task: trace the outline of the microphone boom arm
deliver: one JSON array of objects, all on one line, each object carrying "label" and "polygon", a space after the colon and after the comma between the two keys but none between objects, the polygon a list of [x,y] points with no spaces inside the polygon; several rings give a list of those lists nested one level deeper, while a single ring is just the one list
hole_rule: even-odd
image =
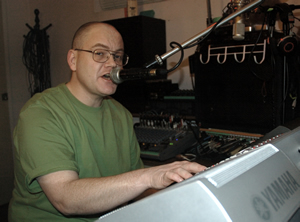
[{"label": "microphone boom arm", "polygon": [[[184,48],[190,44],[196,41],[205,35],[209,33],[210,30],[216,26],[215,28],[217,28],[227,22],[233,19],[243,13],[254,8],[255,8],[264,2],[264,0],[256,0],[252,2],[251,2],[243,7],[227,16],[226,18],[219,23],[215,23],[210,26],[204,30],[194,36],[182,43],[181,44],[182,48]],[[162,65],[164,60],[173,55],[179,51],[180,51],[180,47],[176,47],[171,50],[160,56],[158,55],[155,56],[155,60],[150,62],[145,65],[145,68],[149,68],[154,65],[158,63],[160,65]]]}]

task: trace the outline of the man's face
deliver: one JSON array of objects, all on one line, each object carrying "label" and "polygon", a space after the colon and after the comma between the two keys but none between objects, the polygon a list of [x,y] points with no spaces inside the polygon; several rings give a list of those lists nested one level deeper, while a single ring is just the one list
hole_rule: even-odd
[{"label": "man's face", "polygon": [[[104,75],[109,75],[112,69],[117,66],[112,55],[105,63],[99,63],[93,60],[93,54],[91,53],[80,51],[74,51],[77,55],[76,64],[76,75],[79,83],[82,88],[84,93],[87,93],[87,97],[102,97],[114,94],[116,90],[117,86],[108,78]],[[83,36],[82,41],[82,48],[80,49],[95,51],[93,50],[105,49],[111,51],[124,51],[123,42],[122,38],[118,32],[110,27],[101,25],[95,25]]]}]

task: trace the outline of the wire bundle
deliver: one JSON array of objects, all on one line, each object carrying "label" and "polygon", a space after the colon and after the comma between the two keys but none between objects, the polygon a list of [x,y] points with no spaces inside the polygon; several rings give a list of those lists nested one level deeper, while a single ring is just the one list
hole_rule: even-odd
[{"label": "wire bundle", "polygon": [[50,70],[50,64],[49,41],[49,37],[45,30],[51,26],[51,24],[45,28],[41,30],[39,28],[39,23],[38,14],[39,12],[36,8],[35,12],[36,16],[36,24],[34,28],[30,27],[27,23],[26,25],[30,30],[26,36],[24,36],[23,49],[23,63],[26,67],[28,71],[29,90],[32,97],[36,93],[41,92],[47,88],[51,87]]}]

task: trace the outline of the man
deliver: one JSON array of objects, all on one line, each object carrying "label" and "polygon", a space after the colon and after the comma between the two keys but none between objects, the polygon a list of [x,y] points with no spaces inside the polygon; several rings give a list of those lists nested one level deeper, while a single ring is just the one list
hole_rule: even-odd
[{"label": "man", "polygon": [[18,123],[14,131],[15,157],[15,187],[9,209],[9,221],[65,221],[69,219],[73,221],[94,221],[102,214],[119,206],[135,198],[149,188],[162,189],[174,182],[179,182],[190,177],[194,174],[206,168],[196,163],[178,162],[158,167],[144,168],[140,158],[139,147],[134,133],[131,114],[123,106],[108,96],[115,93],[117,86],[109,79],[109,74],[114,67],[123,65],[127,62],[122,38],[115,28],[107,24],[96,22],[91,22],[80,27],[74,35],[72,49],[68,51],[67,59],[72,75],[69,82],[47,90],[42,93],[37,94],[27,102],[21,111]]}]

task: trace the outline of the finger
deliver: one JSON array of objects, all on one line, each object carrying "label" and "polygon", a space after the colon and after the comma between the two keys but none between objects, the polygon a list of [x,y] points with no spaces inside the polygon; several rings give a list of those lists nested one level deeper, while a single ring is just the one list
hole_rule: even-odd
[{"label": "finger", "polygon": [[176,165],[182,168],[191,173],[197,173],[202,171],[206,169],[206,167],[195,162],[182,161],[178,161],[180,162],[175,163],[179,165]]},{"label": "finger", "polygon": [[166,183],[170,183],[176,182],[178,183],[193,176],[193,174],[188,171],[181,166],[178,167],[173,169],[167,172],[166,171],[165,177],[165,181],[169,181]]},{"label": "finger", "polygon": [[178,168],[178,170],[177,171],[179,176],[184,180],[189,178],[193,176],[192,172],[189,171],[184,168]]},{"label": "finger", "polygon": [[170,171],[166,173],[166,182],[167,180],[169,184],[167,185],[169,185],[174,182],[178,182],[177,183],[181,182],[185,179],[187,178],[184,177],[184,173],[174,172]]}]

